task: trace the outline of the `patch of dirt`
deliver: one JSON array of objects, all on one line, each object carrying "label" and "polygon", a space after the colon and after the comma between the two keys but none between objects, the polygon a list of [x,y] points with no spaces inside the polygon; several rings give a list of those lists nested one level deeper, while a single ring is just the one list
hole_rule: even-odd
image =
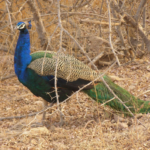
[{"label": "patch of dirt", "polygon": [[[79,93],[78,95],[73,97],[67,102],[61,105],[63,113],[65,117],[65,123],[61,128],[58,124],[59,120],[59,114],[55,105],[47,111],[46,121],[45,126],[35,127],[32,126],[33,124],[41,121],[42,115],[38,115],[33,117],[28,117],[21,119],[4,120],[0,122],[0,146],[2,150],[8,149],[12,150],[23,149],[42,149],[40,150],[51,149],[53,150],[58,149],[60,150],[95,149],[149,149],[150,145],[150,114],[137,115],[135,119],[127,117],[128,118],[123,118],[114,114],[112,110],[108,107],[101,107],[101,105],[92,100],[83,93]],[[34,96],[31,92],[18,81],[17,77],[16,77],[1,81],[0,88],[1,101],[0,110],[0,117],[15,116],[19,116],[42,110],[42,99]],[[150,83],[149,78],[150,73],[148,67],[150,63],[149,56],[145,56],[141,61],[140,59],[128,65],[119,67],[116,66],[109,71],[108,75],[119,77],[120,80],[115,81],[115,82],[135,95],[142,99],[146,100],[150,99],[149,87]],[[7,56],[3,72],[5,76],[13,73],[13,61],[12,56]],[[3,55],[1,52],[1,62],[5,60]],[[143,124],[137,123],[137,117],[139,121]]]}]

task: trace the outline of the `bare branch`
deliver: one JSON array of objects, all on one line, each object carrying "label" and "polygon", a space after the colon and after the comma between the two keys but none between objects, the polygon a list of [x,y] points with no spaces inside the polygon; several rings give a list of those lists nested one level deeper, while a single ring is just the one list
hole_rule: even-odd
[{"label": "bare branch", "polygon": [[[80,21],[81,23],[85,22],[85,23],[98,24],[106,26],[108,26],[110,24],[107,22],[101,21],[97,21],[91,20],[87,18],[88,19],[81,19]],[[120,21],[119,23],[113,22],[111,25],[114,26],[120,26],[121,25]]]},{"label": "bare branch", "polygon": [[41,41],[41,45],[44,50],[46,49],[46,46],[48,42],[48,40],[46,36],[46,32],[41,18],[40,13],[35,1],[34,0],[34,4],[32,0],[28,0],[27,2],[31,9],[33,13],[33,17],[36,25],[36,27],[40,41]]},{"label": "bare branch", "polygon": [[15,73],[8,76],[4,77],[3,76],[0,80],[0,81],[4,81],[4,80],[12,78],[16,76]]},{"label": "bare branch", "polygon": [[92,63],[90,58],[86,53],[84,50],[77,41],[68,31],[63,28],[63,31],[67,33],[68,36],[70,36],[70,38],[74,40],[74,41],[78,46],[83,54],[86,56],[89,61],[90,63],[91,61],[91,63],[96,70],[98,68]]},{"label": "bare branch", "polygon": [[11,18],[8,6],[7,2],[4,3],[6,3],[6,7],[8,12],[9,20],[9,24],[10,22],[12,32],[13,32],[13,28]]},{"label": "bare branch", "polygon": [[112,42],[111,36],[112,32],[111,25],[111,21],[110,17],[111,19],[110,6],[110,2],[108,2],[108,0],[107,1],[108,14],[109,18],[109,40],[110,46],[114,55],[119,66],[120,66],[120,63],[118,58],[113,47]]},{"label": "bare branch", "polygon": [[141,0],[140,4],[137,11],[135,16],[134,17],[134,18],[137,23],[140,16],[141,11],[145,5],[147,1],[148,0]]},{"label": "bare branch", "polygon": [[150,51],[150,41],[147,37],[144,31],[143,30],[142,26],[133,19],[129,14],[125,13],[124,12],[122,9],[120,9],[115,1],[114,1],[110,3],[113,8],[114,6],[114,10],[115,10],[122,15],[122,16],[124,20],[127,24],[132,25],[130,26],[137,30],[139,34],[143,40],[146,45],[148,51]]},{"label": "bare branch", "polygon": [[31,117],[42,113],[46,111],[53,106],[50,106],[52,105],[48,106],[49,107],[45,108],[41,111],[36,112],[25,115],[19,116],[18,116],[4,117],[0,118],[0,121],[7,120],[16,119],[20,119],[28,117]]},{"label": "bare branch", "polygon": [[92,64],[91,63],[92,61],[93,64],[99,59],[103,56],[104,52],[103,50],[99,55],[94,58],[88,65]]}]

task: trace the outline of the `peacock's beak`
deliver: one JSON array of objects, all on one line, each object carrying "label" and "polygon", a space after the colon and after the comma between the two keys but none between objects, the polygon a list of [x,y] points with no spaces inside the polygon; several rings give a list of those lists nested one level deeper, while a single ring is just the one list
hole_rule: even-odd
[{"label": "peacock's beak", "polygon": [[16,26],[15,25],[14,30],[18,30],[19,28],[20,27]]},{"label": "peacock's beak", "polygon": [[15,28],[19,30],[19,26],[15,26],[17,27]]}]

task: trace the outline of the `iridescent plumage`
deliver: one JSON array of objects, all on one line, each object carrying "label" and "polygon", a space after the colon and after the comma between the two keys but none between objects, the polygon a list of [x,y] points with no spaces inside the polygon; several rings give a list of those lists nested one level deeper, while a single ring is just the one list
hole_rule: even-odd
[{"label": "iridescent plumage", "polygon": [[[87,84],[98,76],[98,73],[93,70],[72,56],[66,55],[63,54],[59,55],[54,52],[47,52],[41,51],[30,54],[30,39],[28,30],[23,22],[18,22],[17,27],[20,31],[20,33],[17,44],[15,52],[14,61],[15,72],[20,82],[25,86],[35,95],[41,97],[48,102],[52,103],[56,103],[56,98],[54,84],[54,79],[56,63],[58,57],[58,65],[57,76],[58,78],[57,83],[59,99],[60,102],[64,101],[69,96],[71,96],[73,92],[75,92],[85,85]],[[134,114],[136,112],[146,113],[150,111],[150,107],[149,103],[136,98],[124,89],[115,84],[106,74],[103,78],[114,92]],[[97,101],[101,103],[105,103],[106,102],[114,97],[113,95],[105,85],[104,83],[97,79],[96,84],[92,84],[83,89],[82,92],[86,93],[92,98]],[[115,97],[115,99],[105,104],[115,109],[124,112],[128,112],[123,105]]]}]

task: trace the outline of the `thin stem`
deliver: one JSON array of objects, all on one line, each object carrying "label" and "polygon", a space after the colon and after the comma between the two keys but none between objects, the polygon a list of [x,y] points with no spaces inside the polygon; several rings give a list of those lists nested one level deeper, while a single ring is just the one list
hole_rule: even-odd
[{"label": "thin stem", "polygon": [[111,19],[110,6],[110,2],[107,1],[109,0],[105,1],[107,2],[108,13],[109,19],[109,40],[110,46],[114,55],[119,66],[120,66],[120,63],[118,58],[113,47],[112,43],[111,32],[112,34],[111,23]]}]

